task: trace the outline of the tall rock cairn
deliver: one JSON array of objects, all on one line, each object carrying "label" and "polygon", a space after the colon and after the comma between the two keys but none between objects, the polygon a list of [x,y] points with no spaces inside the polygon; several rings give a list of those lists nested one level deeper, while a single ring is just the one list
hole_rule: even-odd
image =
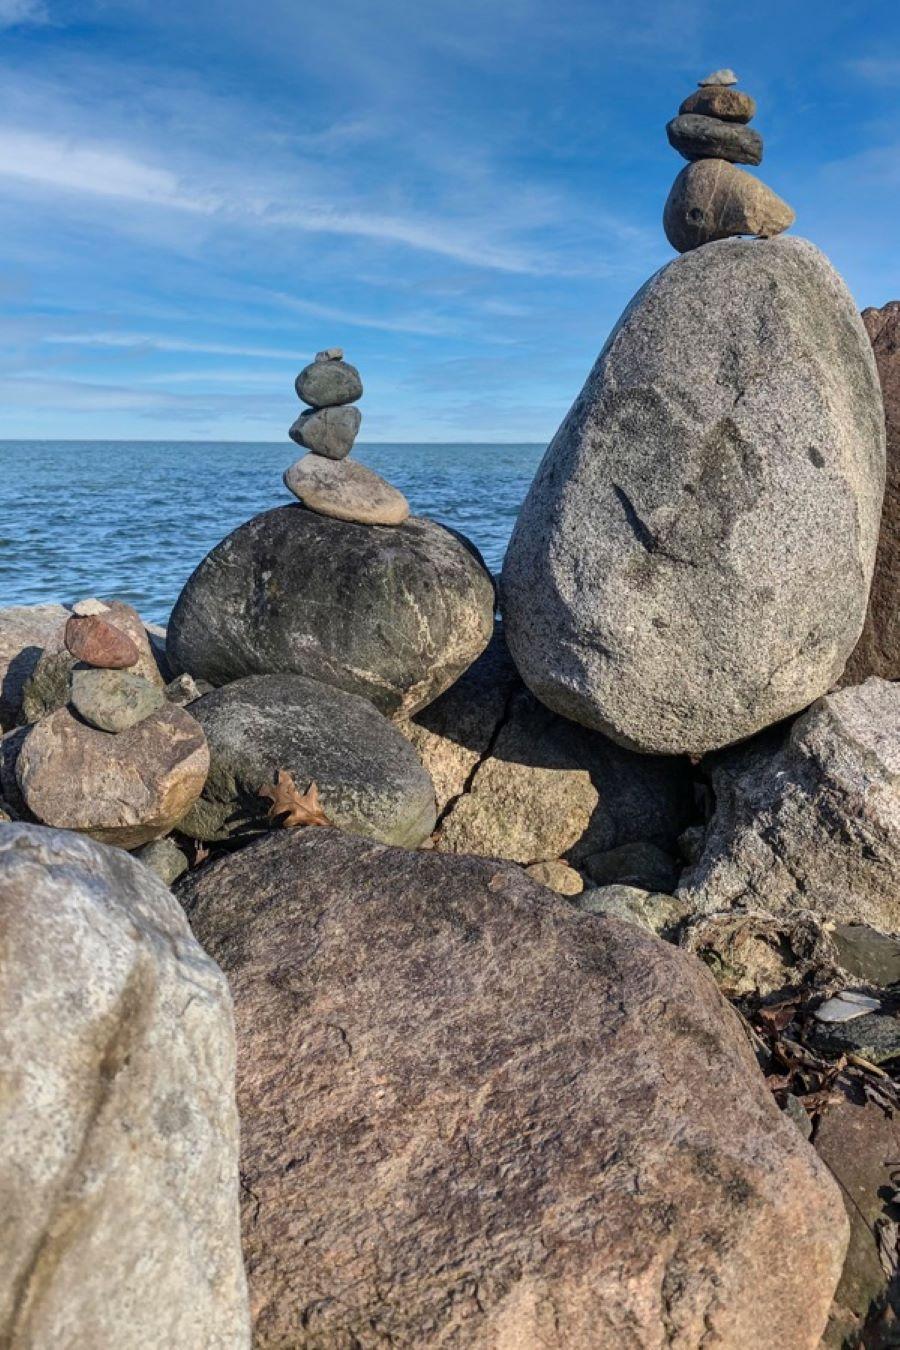
[{"label": "tall rock cairn", "polygon": [[361,412],[353,405],[362,397],[363,385],[357,368],[344,361],[343,349],[335,347],[318,352],[313,362],[300,371],[294,385],[298,396],[308,407],[290,427],[289,437],[309,452],[284,472],[284,485],[308,508],[322,515],[359,524],[391,526],[400,524],[409,516],[409,505],[404,495],[369,468],[348,459],[361,423]]},{"label": "tall rock cairn", "polygon": [[794,210],[763,183],[735,165],[760,165],[764,153],[761,135],[747,125],[757,112],[754,98],[736,88],[737,76],[728,68],[710,73],[681,105],[678,115],[667,124],[668,141],[690,163],[676,178],[665,206],[663,221],[668,240],[678,252],[684,253],[712,241],[746,235],[768,238],[787,230],[795,220]]}]

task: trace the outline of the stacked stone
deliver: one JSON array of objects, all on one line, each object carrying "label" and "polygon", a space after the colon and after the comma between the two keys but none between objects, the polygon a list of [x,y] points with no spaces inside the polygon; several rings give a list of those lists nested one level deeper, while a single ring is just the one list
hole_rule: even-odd
[{"label": "stacked stone", "polygon": [[16,801],[24,815],[50,827],[76,830],[130,850],[165,835],[194,803],[204,785],[209,766],[209,753],[202,727],[168,694],[139,614],[123,602],[91,599],[77,602],[65,624],[62,650],[43,654],[23,688],[21,719],[26,725],[8,739],[14,742],[3,762],[0,785],[7,800]]},{"label": "stacked stone", "polygon": [[295,383],[297,395],[311,409],[299,416],[290,429],[290,438],[309,451],[283,474],[286,487],[310,509],[328,517],[362,524],[391,526],[400,524],[409,516],[409,505],[404,495],[371,470],[347,459],[357,436],[361,421],[360,411],[352,405],[362,396],[363,388],[358,369],[344,361],[342,349],[335,347],[318,352],[314,361],[300,372]]},{"label": "stacked stone", "polygon": [[667,124],[668,142],[690,163],[675,180],[664,210],[664,229],[671,245],[682,254],[711,241],[745,235],[769,238],[788,229],[796,217],[792,209],[768,187],[735,165],[760,165],[764,153],[761,135],[747,125],[756,113],[756,102],[750,95],[735,88],[738,79],[731,69],[717,70],[699,82],[699,89],[682,102],[678,115]]}]

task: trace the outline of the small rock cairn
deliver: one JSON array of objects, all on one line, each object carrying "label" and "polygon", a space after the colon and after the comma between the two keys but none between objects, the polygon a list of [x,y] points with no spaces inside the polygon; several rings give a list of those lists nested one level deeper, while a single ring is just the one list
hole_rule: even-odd
[{"label": "small rock cairn", "polygon": [[296,394],[309,408],[290,426],[290,438],[309,451],[284,472],[284,484],[306,507],[320,514],[340,520],[368,525],[397,526],[409,516],[409,505],[404,495],[369,468],[348,458],[359,430],[362,415],[354,405],[364,392],[358,369],[344,361],[342,348],[334,347],[318,352],[313,362],[301,371],[295,381]]},{"label": "small rock cairn", "polygon": [[667,124],[667,136],[672,147],[691,163],[675,179],[665,207],[663,222],[668,240],[678,252],[686,252],[712,241],[745,235],[769,238],[784,231],[796,220],[794,210],[763,183],[735,165],[760,165],[764,153],[761,135],[747,125],[756,113],[756,101],[748,94],[737,89],[737,77],[731,69],[721,69],[700,80],[698,89],[682,102],[678,115]]},{"label": "small rock cairn", "polygon": [[66,625],[64,641],[67,652],[78,663],[71,672],[70,701],[73,708],[86,723],[98,730],[116,734],[126,731],[162,707],[166,701],[165,690],[131,669],[139,663],[141,653],[130,635],[112,621],[107,606],[92,599],[78,603]]}]

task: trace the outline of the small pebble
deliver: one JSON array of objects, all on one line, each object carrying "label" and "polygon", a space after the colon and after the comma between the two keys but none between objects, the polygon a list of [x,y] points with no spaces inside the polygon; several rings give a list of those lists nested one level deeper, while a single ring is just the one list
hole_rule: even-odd
[{"label": "small pebble", "polygon": [[786,1093],[783,1110],[785,1115],[793,1121],[805,1139],[810,1140],[812,1133],[812,1122],[806,1110],[803,1106],[801,1099],[790,1093]]},{"label": "small pebble", "polygon": [[109,612],[109,607],[106,603],[95,598],[86,598],[77,602],[71,607],[73,613],[79,616],[84,616],[97,615]]},{"label": "small pebble", "polygon": [[186,672],[171,681],[165,688],[165,696],[168,702],[181,706],[186,706],[202,696],[202,691],[192,676]]},{"label": "small pebble", "polygon": [[716,86],[731,86],[738,84],[738,78],[733,70],[729,68],[723,68],[717,70],[698,82],[699,87]]},{"label": "small pebble", "polygon": [[144,845],[134,852],[134,856],[156,873],[166,886],[170,886],[189,869],[188,855],[169,837],[165,837]]},{"label": "small pebble", "polygon": [[580,873],[562,860],[535,862],[524,869],[528,876],[540,884],[561,895],[573,896],[581,894],[584,889],[584,880]]},{"label": "small pebble", "polygon": [[338,347],[332,347],[315,353],[315,362],[319,363],[327,361],[338,361],[343,359],[344,352],[342,348]]}]

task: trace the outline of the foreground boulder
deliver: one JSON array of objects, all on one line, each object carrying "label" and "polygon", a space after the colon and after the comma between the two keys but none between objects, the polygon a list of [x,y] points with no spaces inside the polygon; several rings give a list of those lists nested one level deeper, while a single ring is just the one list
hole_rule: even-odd
[{"label": "foreground boulder", "polygon": [[694,911],[717,911],[737,906],[787,916],[802,908],[831,921],[867,924],[885,933],[900,931],[900,685],[873,677],[860,687],[848,688],[822,699],[795,723],[786,738],[771,733],[750,746],[729,752],[711,765],[716,807],[699,861],[683,875],[679,894]]},{"label": "foreground boulder", "polygon": [[716,1345],[726,1350],[814,1350],[820,1338],[845,1251],[848,1230],[837,1188],[791,1122],[782,1118],[756,1067],[742,1030],[701,963],[631,926],[583,914],[512,867],[490,861],[390,849],[328,829],[274,834],[181,880],[177,888],[198,937],[225,967],[235,1001],[246,1257],[256,1346],[427,1345],[594,1348]]},{"label": "foreground boulder", "polygon": [[132,849],[168,833],[193,804],[203,788],[209,767],[209,754],[202,728],[187,711],[170,703],[117,735],[90,727],[64,707],[30,728],[11,752],[15,754],[14,772],[17,789],[28,811],[38,821],[52,827],[81,831],[98,841]]},{"label": "foreground boulder", "polygon": [[868,611],[860,640],[847,665],[843,682],[850,684],[860,683],[871,674],[893,680],[900,679],[900,301],[895,301],[880,309],[866,309],[861,316],[873,346],[884,399],[887,437],[887,468],[884,504]]},{"label": "foreground boulder", "polygon": [[431,833],[436,817],[434,791],[429,775],[402,734],[365,699],[297,675],[251,676],[208,694],[191,706],[191,712],[205,732],[211,755],[210,771],[201,797],[180,824],[183,832],[203,841],[220,841],[273,827],[266,814],[272,803],[259,795],[259,788],[272,784],[278,770],[289,773],[301,793],[315,781],[324,812],[335,825],[382,841],[416,848]]},{"label": "foreground boulder", "polygon": [[228,988],[221,972],[192,937],[179,905],[151,873],[121,853],[73,835],[22,824],[0,829],[0,1076],[4,1105],[0,1121],[0,1207],[4,1255],[0,1271],[0,1343],[12,1347],[115,1347],[120,1350],[194,1346],[199,1350],[239,1350],[250,1345],[238,1222],[238,1123],[234,1099],[234,1044]]},{"label": "foreground boulder", "polygon": [[218,686],[251,674],[294,672],[367,698],[384,713],[412,713],[432,701],[462,673],[487,645],[493,626],[494,593],[492,581],[476,551],[461,537],[430,521],[413,517],[397,527],[380,528],[327,518],[298,505],[272,509],[241,526],[212,550],[188,581],[174,609],[166,638],[171,665]]},{"label": "foreground boulder", "polygon": [[871,346],[848,291],[825,257],[805,240],[779,238],[757,243],[732,238],[689,253],[658,272],[625,311],[543,461],[515,527],[502,575],[506,636],[521,675],[539,699],[557,712],[642,751],[701,753],[745,737],[807,706],[836,682],[861,632],[874,560],[884,480],[884,416]]}]

